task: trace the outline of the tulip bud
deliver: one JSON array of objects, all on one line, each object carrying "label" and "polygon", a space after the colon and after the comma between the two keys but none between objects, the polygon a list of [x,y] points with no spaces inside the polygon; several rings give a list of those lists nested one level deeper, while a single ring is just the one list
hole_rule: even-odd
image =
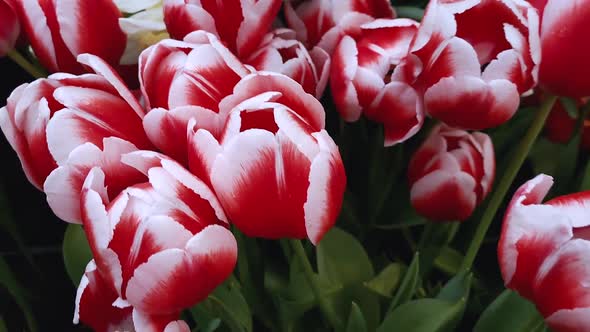
[{"label": "tulip bud", "polygon": [[451,128],[445,125],[438,125],[414,155],[409,165],[408,175],[411,188],[411,203],[418,213],[434,221],[442,221],[465,220],[472,214],[476,206],[483,200],[490,190],[495,175],[495,162],[492,142],[488,135],[479,132],[471,133],[461,130]]}]

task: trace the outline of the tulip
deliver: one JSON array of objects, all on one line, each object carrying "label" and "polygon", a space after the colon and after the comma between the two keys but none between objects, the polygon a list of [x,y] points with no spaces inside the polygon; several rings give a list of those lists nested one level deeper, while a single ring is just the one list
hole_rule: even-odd
[{"label": "tulip", "polygon": [[305,93],[302,87],[290,78],[280,74],[260,73],[249,75],[237,84],[232,95],[223,100],[222,106],[232,110],[220,140],[204,129],[189,131],[189,160],[193,174],[208,176],[210,183],[232,223],[246,235],[273,239],[280,238],[309,238],[315,245],[334,224],[341,207],[346,181],[344,169],[338,148],[324,129],[324,112],[321,104],[312,95]]},{"label": "tulip", "polygon": [[327,83],[328,79],[330,64],[330,57],[325,51],[318,47],[308,52],[302,43],[295,39],[295,35],[294,31],[287,29],[278,29],[266,35],[259,50],[254,53],[245,62],[258,70],[265,71],[270,71],[280,73],[290,77],[301,84],[306,92],[314,95],[319,99],[321,98]]},{"label": "tulip", "polygon": [[209,130],[217,136],[221,132],[227,116],[227,112],[220,111],[219,105],[222,99],[231,94],[234,87],[249,71],[214,35],[199,30],[187,36],[183,42],[174,40],[164,40],[145,50],[141,55],[139,63],[141,89],[148,108],[152,109],[144,119],[144,126],[146,134],[157,147],[171,157],[186,165],[187,160],[186,141],[187,122],[193,117],[197,120],[199,127]]},{"label": "tulip", "polygon": [[118,296],[113,287],[105,281],[97,270],[96,264],[93,259],[88,265],[77,292],[76,308],[73,321],[76,324],[82,322],[96,331],[104,332],[115,331],[170,332],[186,332],[191,331],[185,322],[180,320],[174,321],[174,316],[167,315],[159,316],[147,315],[130,307],[124,308],[113,306],[113,302],[117,300]]},{"label": "tulip", "polygon": [[542,59],[539,70],[539,84],[546,90],[557,95],[576,98],[590,96],[590,68],[586,61],[590,56],[590,47],[583,41],[590,32],[590,27],[586,24],[590,17],[590,1],[584,0],[575,0],[569,1],[551,0],[546,2],[541,22],[541,49]]},{"label": "tulip", "polygon": [[164,18],[168,31],[173,38],[181,40],[192,31],[203,30],[214,34],[227,45],[230,50],[241,58],[246,58],[256,50],[273,23],[280,8],[282,1],[278,0],[227,0],[223,1],[209,0],[164,0]]},{"label": "tulip", "polygon": [[399,19],[389,20],[379,19],[361,26],[361,33],[355,38],[346,35],[339,44],[333,56],[333,62],[331,70],[331,90],[337,109],[344,120],[351,122],[359,119],[362,113],[373,120],[383,124],[385,135],[384,146],[390,146],[403,141],[417,133],[422,126],[424,118],[423,112],[419,104],[419,97],[413,88],[405,82],[391,77],[391,72],[407,54],[410,43],[414,37],[418,28],[418,23],[408,19]]},{"label": "tulip", "polygon": [[0,0],[0,57],[4,56],[9,52],[14,49],[17,40],[19,36],[20,30],[20,25],[17,16],[11,3],[7,0]]},{"label": "tulip", "polygon": [[528,92],[536,85],[536,73],[539,59],[538,40],[538,17],[535,9],[524,1],[494,1],[490,0],[470,1],[447,1],[443,3],[433,0],[429,4],[419,30],[410,48],[410,53],[395,70],[394,77],[413,86],[421,97],[427,114],[451,126],[465,129],[480,130],[497,126],[509,120],[518,108],[520,95]]},{"label": "tulip", "polygon": [[95,55],[103,59],[112,66],[117,66],[125,49],[126,39],[125,35],[119,26],[118,20],[121,15],[112,0],[96,0],[92,1],[76,0],[55,0],[51,1],[29,0],[14,0],[16,10],[27,37],[36,56],[44,68],[52,72],[64,72],[76,74],[80,74],[86,71],[81,64],[76,61],[78,55],[86,53]]},{"label": "tulip", "polygon": [[[177,163],[162,155],[149,151],[136,151],[123,156],[122,161],[147,175],[149,181],[128,188],[109,203],[105,204],[105,175],[97,166],[89,172],[82,189],[81,206],[84,228],[93,254],[97,272],[106,284],[111,286],[117,297],[111,304],[119,308],[132,308],[135,322],[136,313],[149,317],[165,317],[169,321],[179,316],[181,311],[203,300],[232,273],[237,259],[237,243],[227,226],[227,219],[213,192],[200,180]],[[84,289],[81,289],[78,297],[84,299]]]},{"label": "tulip", "polygon": [[588,191],[559,197],[542,204],[542,200],[553,185],[552,177],[542,174],[526,183],[516,191],[506,211],[500,240],[498,244],[498,257],[503,278],[507,287],[513,289],[536,304],[537,308],[551,329],[557,332],[584,331],[590,326],[590,304],[588,300],[590,293],[588,288],[590,272],[590,239],[588,229],[590,217],[589,213],[590,197]]},{"label": "tulip", "polygon": [[389,0],[315,0],[298,2],[290,0],[285,2],[285,18],[288,26],[296,31],[297,39],[303,42],[311,50],[315,45],[325,50],[328,54],[332,54],[339,41],[343,36],[354,32],[358,33],[361,25],[372,21],[377,18],[394,19],[396,14]]},{"label": "tulip", "polygon": [[475,208],[485,197],[489,193],[494,179],[495,169],[494,149],[491,140],[488,135],[479,132],[471,133],[439,124],[413,156],[408,167],[408,176],[411,189],[411,203],[418,213],[432,220],[437,221],[465,220],[472,214]]},{"label": "tulip", "polygon": [[142,127],[143,110],[138,101],[108,64],[93,55],[80,55],[79,62],[94,70],[96,74],[86,74],[81,76],[59,73],[53,75],[46,79],[40,79],[30,84],[24,84],[17,88],[8,99],[6,106],[0,109],[0,127],[12,147],[18,155],[27,177],[34,186],[41,189],[46,178],[57,167],[67,163],[70,153],[82,144],[90,143],[99,148],[103,148],[103,139],[112,136],[122,139],[141,149],[148,149],[152,147]]}]

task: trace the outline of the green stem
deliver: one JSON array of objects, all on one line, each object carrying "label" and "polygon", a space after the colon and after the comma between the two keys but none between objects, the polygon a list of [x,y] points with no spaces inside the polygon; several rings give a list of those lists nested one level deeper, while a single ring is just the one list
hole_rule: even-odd
[{"label": "green stem", "polygon": [[300,241],[292,238],[289,242],[294,253],[298,258],[303,268],[303,271],[314,294],[321,310],[330,323],[336,330],[340,330],[343,326],[343,324],[331,305],[323,295],[322,297],[320,285],[315,277],[313,269],[311,265]]},{"label": "green stem", "polygon": [[22,55],[18,51],[14,49],[7,54],[9,58],[10,58],[23,69],[35,78],[43,78],[47,76],[44,72],[35,66],[31,63]]},{"label": "green stem", "polygon": [[471,268],[484,239],[485,235],[508,191],[517,174],[528,155],[530,150],[542,129],[547,118],[556,101],[557,97],[553,96],[548,96],[544,101],[530,127],[522,140],[517,147],[514,155],[491,197],[488,205],[486,208],[465,256],[461,266],[461,271],[472,269]]}]

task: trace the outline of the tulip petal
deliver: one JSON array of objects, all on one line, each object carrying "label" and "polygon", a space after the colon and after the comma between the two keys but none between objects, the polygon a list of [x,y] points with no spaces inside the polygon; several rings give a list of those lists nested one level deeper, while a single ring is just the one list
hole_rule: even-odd
[{"label": "tulip petal", "polygon": [[539,205],[549,190],[553,182],[551,177],[541,174],[526,183],[516,191],[508,207],[504,219],[502,231],[498,247],[498,257],[503,278],[507,286],[518,291],[523,296],[529,299],[533,298],[533,282],[542,263],[549,254],[573,236],[571,226],[567,218],[561,214],[560,209],[547,205]]},{"label": "tulip petal", "polygon": [[309,185],[307,193],[307,199],[304,205],[305,225],[308,236],[311,242],[317,245],[321,240],[325,234],[334,224],[340,212],[342,204],[343,196],[346,186],[346,175],[337,145],[333,141],[326,131],[322,131],[312,135],[317,141],[320,148],[320,152],[312,162],[309,175]]},{"label": "tulip petal", "polygon": [[137,150],[134,144],[113,137],[104,139],[103,143],[104,149],[102,150],[90,143],[86,143],[74,149],[70,154],[66,162],[61,166],[53,171],[47,178],[44,184],[44,191],[47,196],[47,200],[54,213],[65,222],[81,223],[80,206],[80,193],[87,174],[95,166],[100,167],[106,176],[106,184],[109,193],[108,197],[114,198],[126,187],[145,181],[145,176],[136,170],[122,163],[121,156],[126,153]]},{"label": "tulip petal", "polygon": [[97,331],[129,331],[134,330],[131,316],[132,312],[131,308],[120,309],[112,305],[113,302],[119,295],[113,290],[111,285],[105,280],[101,276],[98,272],[94,261],[90,261],[83,276],[76,294],[76,307],[73,322],[76,324],[80,321]]},{"label": "tulip petal", "polygon": [[137,310],[153,314],[166,314],[178,312],[197,303],[206,298],[211,291],[225,280],[233,270],[237,259],[237,244],[231,232],[220,226],[213,225],[206,228],[189,240],[184,249],[169,249],[153,255],[147,261],[136,269],[134,275],[129,282],[127,290],[127,297]]}]

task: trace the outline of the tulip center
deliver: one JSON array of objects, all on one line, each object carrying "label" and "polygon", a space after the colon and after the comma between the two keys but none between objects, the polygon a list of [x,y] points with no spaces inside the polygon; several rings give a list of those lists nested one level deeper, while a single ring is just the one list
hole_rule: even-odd
[{"label": "tulip center", "polygon": [[583,227],[575,228],[573,230],[573,237],[577,239],[589,240],[590,242],[590,226],[585,226],[587,227]]},{"label": "tulip center", "polygon": [[244,111],[240,114],[241,120],[241,125],[240,130],[241,132],[245,131],[249,129],[263,129],[271,132],[275,135],[279,129],[275,121],[273,109],[261,109],[263,110],[248,111]]}]

